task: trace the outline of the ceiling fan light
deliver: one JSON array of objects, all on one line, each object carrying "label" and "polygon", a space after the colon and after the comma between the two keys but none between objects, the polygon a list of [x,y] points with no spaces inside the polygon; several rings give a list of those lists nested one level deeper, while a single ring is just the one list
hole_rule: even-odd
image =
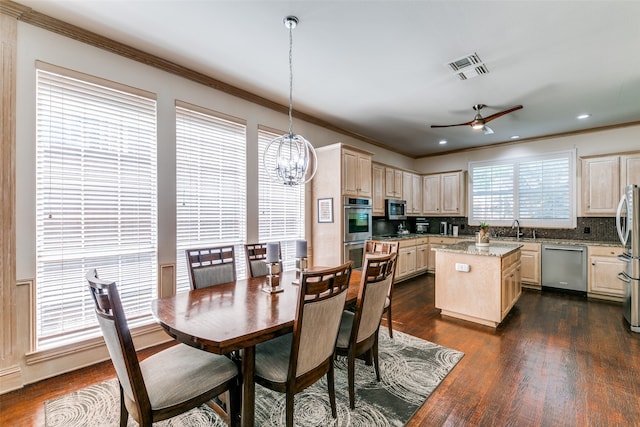
[{"label": "ceiling fan light", "polygon": [[476,130],[480,130],[484,128],[484,123],[480,122],[476,122],[472,124],[472,128]]}]

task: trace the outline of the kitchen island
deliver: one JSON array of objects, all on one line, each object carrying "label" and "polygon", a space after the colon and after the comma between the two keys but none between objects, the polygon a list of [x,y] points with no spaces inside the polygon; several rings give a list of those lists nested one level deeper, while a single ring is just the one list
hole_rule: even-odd
[{"label": "kitchen island", "polygon": [[521,296],[520,263],[520,250],[521,244],[493,243],[486,247],[476,246],[474,242],[466,241],[444,247],[432,249],[436,252],[435,307],[441,309],[442,315],[458,318],[497,328]]}]

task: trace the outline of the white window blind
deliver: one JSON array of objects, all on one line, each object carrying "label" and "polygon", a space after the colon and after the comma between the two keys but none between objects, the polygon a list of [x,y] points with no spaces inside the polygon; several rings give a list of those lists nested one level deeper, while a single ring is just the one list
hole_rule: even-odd
[{"label": "white window blind", "polygon": [[189,248],[200,248],[232,244],[235,248],[237,278],[244,278],[246,269],[244,251],[244,244],[246,237],[246,127],[244,121],[181,102],[176,102],[176,140],[177,254],[177,292],[189,290],[189,283],[185,252]]},{"label": "white window blind", "polygon": [[36,128],[36,224],[37,246],[36,299],[37,311],[36,332],[38,349],[45,349],[97,334],[99,330],[85,275],[88,268],[96,268],[100,277],[117,282],[126,314],[132,320],[150,319],[150,302],[157,294],[156,129],[156,103],[154,95],[39,63],[37,73]]},{"label": "white window blind", "polygon": [[[305,233],[305,185],[289,186],[272,181],[263,166],[262,157],[269,142],[283,134],[260,127],[258,131],[258,145],[260,162],[259,169],[259,242],[268,242],[277,241],[281,243],[284,270],[295,269],[295,242],[299,239],[304,239]],[[275,154],[275,149],[270,152]]]},{"label": "white window blind", "polygon": [[510,226],[515,218],[519,219],[522,226],[559,227],[571,228],[576,226],[575,211],[575,150],[572,150],[524,158],[482,162],[473,162],[469,163],[470,179],[470,224],[477,225],[481,220],[497,226]]}]

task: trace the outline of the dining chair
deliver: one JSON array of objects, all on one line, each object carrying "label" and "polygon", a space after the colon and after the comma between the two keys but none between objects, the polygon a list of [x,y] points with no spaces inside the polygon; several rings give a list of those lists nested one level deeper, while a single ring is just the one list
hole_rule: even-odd
[{"label": "dining chair", "polygon": [[208,402],[229,390],[229,404],[227,410],[230,425],[238,425],[241,405],[240,382],[236,364],[226,357],[214,354],[183,344],[177,344],[139,362],[115,282],[99,279],[96,269],[91,269],[85,274],[95,305],[95,311],[119,382],[120,394],[120,427],[126,427],[129,413],[140,426],[150,426],[155,422],[171,418]]},{"label": "dining chair", "polygon": [[286,394],[286,427],[293,426],[294,395],[305,389],[327,375],[328,390],[333,419],[337,417],[334,383],[334,356],[336,341],[352,269],[352,262],[350,261],[337,267],[318,270],[311,272],[306,271],[301,273],[297,308],[292,333],[284,335],[257,345],[255,352],[255,381],[266,388]]},{"label": "dining chair", "polygon": [[[255,243],[253,244],[245,244],[245,249],[247,268],[250,277],[260,277],[268,275],[266,261],[267,243]],[[282,259],[281,246],[278,242],[279,250],[279,259]],[[282,271],[282,262],[280,262],[280,271]]]},{"label": "dining chair", "polygon": [[[368,254],[386,254],[395,253],[397,254],[399,246],[399,241],[390,241],[368,240],[365,243],[363,258],[366,258]],[[389,290],[389,293],[385,301],[385,305],[384,310],[387,318],[388,330],[390,338],[393,338],[392,313],[393,278],[392,280],[392,284]],[[365,265],[364,259],[362,265]]]},{"label": "dining chair", "polygon": [[365,260],[355,312],[344,310],[341,320],[340,328],[336,345],[336,354],[347,356],[348,360],[348,382],[350,407],[355,409],[355,358],[362,358],[369,364],[373,362],[377,380],[380,381],[380,374],[378,356],[378,335],[386,297],[392,284],[396,263],[396,252],[385,255],[370,255]]},{"label": "dining chair", "polygon": [[196,249],[185,249],[186,254],[191,290],[199,289],[223,283],[231,282],[236,280],[235,258],[233,245]]}]

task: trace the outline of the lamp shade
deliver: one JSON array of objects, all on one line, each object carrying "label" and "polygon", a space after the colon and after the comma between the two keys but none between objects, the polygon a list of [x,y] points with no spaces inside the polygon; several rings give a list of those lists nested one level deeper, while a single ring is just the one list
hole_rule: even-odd
[{"label": "lamp shade", "polygon": [[272,243],[267,243],[266,254],[266,262],[269,263],[278,263],[279,261],[279,244],[276,242],[270,242]]},{"label": "lamp shade", "polygon": [[296,243],[296,258],[306,258],[307,256],[307,241],[305,240],[297,240]]}]

